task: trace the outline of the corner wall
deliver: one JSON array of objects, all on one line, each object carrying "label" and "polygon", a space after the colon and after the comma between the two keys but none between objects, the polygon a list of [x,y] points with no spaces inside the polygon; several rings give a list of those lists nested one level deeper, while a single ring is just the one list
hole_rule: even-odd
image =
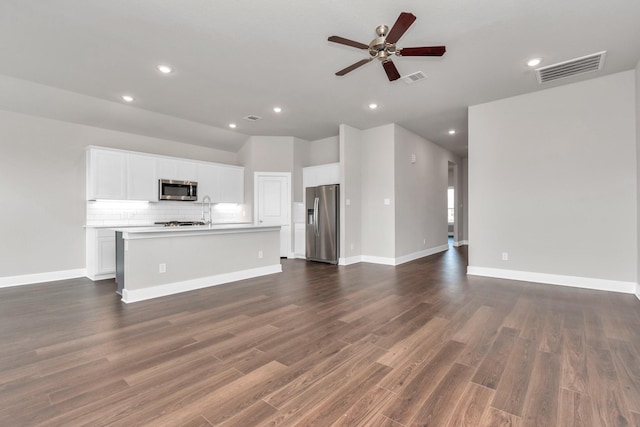
[{"label": "corner wall", "polygon": [[[633,292],[638,277],[636,145],[634,72],[629,71],[475,106],[469,108],[469,273],[490,276],[628,292]],[[508,253],[508,260],[502,260],[502,253]]]},{"label": "corner wall", "polygon": [[[395,200],[394,157],[395,125],[391,124],[362,131],[361,170],[362,200],[362,230],[362,254],[377,262],[391,262],[395,257]],[[389,200],[389,204],[385,205],[385,199]]]},{"label": "corner wall", "polygon": [[361,130],[345,125],[341,125],[339,135],[340,165],[340,264],[349,264],[361,261],[362,252],[362,229],[361,225],[362,211],[362,194],[361,163],[362,151]]}]

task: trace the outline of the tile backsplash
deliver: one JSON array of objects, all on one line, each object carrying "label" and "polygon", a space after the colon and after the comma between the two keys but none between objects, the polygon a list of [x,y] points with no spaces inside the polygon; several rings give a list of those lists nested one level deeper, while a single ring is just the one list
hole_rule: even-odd
[{"label": "tile backsplash", "polygon": [[[202,220],[202,205],[199,203],[171,201],[164,201],[156,203],[120,201],[87,201],[87,226],[145,226],[161,221],[191,221]],[[212,204],[213,223],[235,223],[248,222],[251,218],[247,210],[247,206],[243,204]]]}]

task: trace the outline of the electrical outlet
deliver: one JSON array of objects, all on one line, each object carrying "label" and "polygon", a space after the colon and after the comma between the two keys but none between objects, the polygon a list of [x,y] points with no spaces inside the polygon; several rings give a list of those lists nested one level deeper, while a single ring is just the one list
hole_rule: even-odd
[{"label": "electrical outlet", "polygon": [[502,260],[504,261],[508,261],[509,257],[509,254],[507,252],[503,252],[502,255]]},{"label": "electrical outlet", "polygon": [[426,239],[427,238],[423,239],[423,245],[426,245]]},{"label": "electrical outlet", "polygon": [[159,266],[159,273],[166,273],[166,264],[164,263],[160,263]]},{"label": "electrical outlet", "polygon": [[352,242],[350,245],[350,249],[353,250],[354,250],[354,245]]},{"label": "electrical outlet", "polygon": [[383,201],[384,205],[390,205],[391,203],[390,199],[389,198],[385,198]]},{"label": "electrical outlet", "polygon": [[350,199],[346,199],[345,203],[346,203],[347,206],[350,206],[351,205],[351,201]]},{"label": "electrical outlet", "polygon": [[258,259],[262,259],[263,257],[263,252],[264,251],[260,250],[258,252]]}]

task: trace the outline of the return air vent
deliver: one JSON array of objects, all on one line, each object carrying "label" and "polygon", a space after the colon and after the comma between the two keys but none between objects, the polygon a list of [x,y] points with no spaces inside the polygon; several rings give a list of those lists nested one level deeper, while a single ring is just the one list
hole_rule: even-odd
[{"label": "return air vent", "polygon": [[427,77],[422,71],[418,71],[418,72],[413,73],[403,77],[402,80],[406,83],[408,84],[412,84],[416,82],[427,78]]},{"label": "return air vent", "polygon": [[606,51],[602,51],[597,53],[574,59],[536,69],[536,73],[538,81],[540,84],[559,79],[573,76],[602,69],[604,62]]},{"label": "return air vent", "polygon": [[262,117],[254,115],[250,115],[243,118],[246,120],[255,122],[259,120],[263,118]]}]

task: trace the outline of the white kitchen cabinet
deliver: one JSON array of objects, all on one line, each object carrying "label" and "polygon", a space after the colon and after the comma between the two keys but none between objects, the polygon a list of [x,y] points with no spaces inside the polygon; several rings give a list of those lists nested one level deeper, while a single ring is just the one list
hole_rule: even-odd
[{"label": "white kitchen cabinet", "polygon": [[197,176],[198,188],[198,202],[201,202],[204,197],[208,195],[213,203],[216,203],[220,201],[219,166],[214,164],[200,163],[197,170],[198,174]]},{"label": "white kitchen cabinet", "polygon": [[192,161],[170,158],[160,158],[158,162],[158,179],[166,179],[186,181],[197,181],[198,169],[198,164]]},{"label": "white kitchen cabinet", "polygon": [[236,203],[240,204],[244,202],[244,167],[223,166],[219,166],[220,201],[224,203]]},{"label": "white kitchen cabinet", "polygon": [[129,153],[124,151],[91,148],[87,152],[87,200],[103,199],[108,200],[130,200],[157,201],[157,161],[155,157],[142,154]]},{"label": "white kitchen cabinet", "polygon": [[127,200],[158,201],[158,188],[157,159],[154,157],[135,154],[127,154]]},{"label": "white kitchen cabinet", "polygon": [[115,277],[116,260],[115,245],[115,233],[112,229],[98,228],[86,228],[86,276],[92,280],[101,280]]},{"label": "white kitchen cabinet", "polygon": [[158,179],[166,179],[198,182],[198,202],[206,195],[209,195],[213,203],[244,203],[244,167],[219,164],[105,148],[90,147],[87,151],[87,200],[105,199],[112,200],[127,200],[158,201]]},{"label": "white kitchen cabinet", "polygon": [[202,163],[198,165],[198,201],[201,201],[204,196],[209,195],[211,199],[212,203],[243,203],[244,199],[244,168],[242,167]]},{"label": "white kitchen cabinet", "polygon": [[116,151],[91,149],[87,151],[87,199],[92,200],[101,199],[122,200],[126,200],[126,179],[127,157],[126,153]]}]

